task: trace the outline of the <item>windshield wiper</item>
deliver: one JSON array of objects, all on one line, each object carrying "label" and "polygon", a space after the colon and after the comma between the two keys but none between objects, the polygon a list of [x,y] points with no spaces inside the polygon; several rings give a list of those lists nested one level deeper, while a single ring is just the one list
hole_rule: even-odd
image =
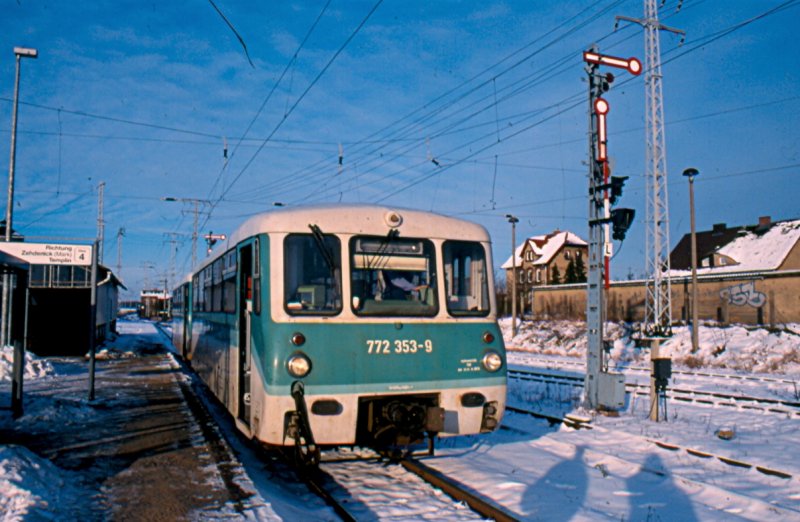
[{"label": "windshield wiper", "polygon": [[[369,269],[377,267],[377,263],[379,259],[383,257],[387,253],[390,244],[393,240],[399,236],[399,230],[395,229],[391,229],[388,233],[385,240],[381,242],[380,246],[373,256],[371,261],[368,258],[367,268]],[[373,266],[373,262],[375,263]]]}]

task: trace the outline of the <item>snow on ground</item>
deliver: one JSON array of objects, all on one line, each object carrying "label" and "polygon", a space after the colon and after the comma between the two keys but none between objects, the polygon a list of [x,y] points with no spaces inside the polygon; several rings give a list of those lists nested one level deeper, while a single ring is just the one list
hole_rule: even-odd
[{"label": "snow on ground", "polygon": [[[790,324],[780,330],[772,331],[763,328],[747,327],[736,325],[724,327],[712,325],[701,325],[699,332],[699,350],[692,354],[691,329],[685,326],[673,327],[673,336],[661,344],[661,356],[671,357],[677,367],[726,369],[750,373],[776,373],[800,377],[800,325]],[[516,351],[585,359],[586,347],[586,325],[582,322],[561,320],[545,321],[524,321],[519,324],[517,335],[512,337],[510,318],[499,321],[507,348]],[[649,360],[650,351],[637,348],[631,337],[635,330],[631,326],[624,324],[609,323],[606,328],[606,338],[614,342],[609,356],[612,363],[619,366],[630,364],[646,364]]]},{"label": "snow on ground", "polygon": [[[54,373],[52,365],[45,359],[39,358],[30,353],[26,353],[25,358],[24,375],[24,379],[31,379],[40,378]],[[0,348],[0,382],[12,380],[14,353],[14,349],[11,345]]]},{"label": "snow on ground", "polygon": [[[425,461],[525,520],[682,520],[800,520],[800,442],[797,437],[800,416],[669,401],[667,422],[648,421],[648,398],[629,396],[625,409],[616,417],[600,416],[580,409],[581,390],[569,385],[522,383],[509,379],[508,404],[525,409],[560,413],[575,412],[592,417],[593,430],[576,430],[507,411],[502,428],[493,434],[438,440],[436,457]],[[661,349],[673,357],[676,368],[707,368],[714,373],[703,378],[677,374],[671,382],[699,389],[723,389],[798,401],[796,384],[800,375],[800,325],[790,325],[778,332],[740,326],[720,327],[708,325],[700,329],[700,351],[691,354],[690,330],[679,326]],[[5,520],[53,518],[85,495],[78,472],[61,470],[22,447],[0,444],[0,510]],[[546,366],[566,373],[583,374],[585,324],[565,321],[521,323],[517,337],[511,338],[509,321],[501,321],[511,366]],[[260,499],[269,508],[269,519],[291,520],[334,519],[301,485],[291,483],[292,478],[273,471],[235,431],[229,418],[218,410],[214,414]],[[417,479],[396,471],[365,466],[355,474],[344,476],[339,485],[356,501],[380,497],[384,500],[378,512],[366,510],[368,520],[409,520],[408,499],[422,494]],[[650,353],[634,346],[627,325],[608,325],[608,335],[613,341],[610,359],[630,383],[647,377],[647,372],[637,372],[635,366],[647,366]],[[153,343],[169,346],[165,336],[155,331],[151,323],[120,321],[123,334],[102,347],[113,357],[133,356]],[[82,416],[95,414],[92,409],[40,402],[25,405],[40,422],[81,422]],[[791,474],[787,479],[690,453],[688,448]],[[44,382],[70,367],[53,358],[49,371],[31,370],[26,379]],[[367,484],[380,484],[387,473],[402,481],[399,490],[366,491]],[[755,374],[770,376],[772,381],[727,380],[724,375]],[[241,518],[240,513],[201,513],[204,518]],[[734,432],[732,440],[723,440],[716,434],[723,429]],[[665,449],[655,443],[675,445],[676,450]],[[48,363],[34,358],[28,365]],[[447,517],[459,519],[457,510]],[[436,512],[425,517],[436,520]]]},{"label": "snow on ground", "polygon": [[3,521],[17,520],[26,517],[37,519],[57,519],[57,514],[70,512],[70,505],[85,492],[75,485],[81,481],[75,473],[59,469],[47,459],[38,456],[21,446],[13,445],[0,446],[0,514]]}]

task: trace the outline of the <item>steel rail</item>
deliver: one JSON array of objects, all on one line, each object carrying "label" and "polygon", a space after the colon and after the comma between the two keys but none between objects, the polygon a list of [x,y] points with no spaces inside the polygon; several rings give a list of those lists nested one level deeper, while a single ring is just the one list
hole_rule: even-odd
[{"label": "steel rail", "polygon": [[[704,459],[715,459],[730,466],[748,469],[754,469],[763,474],[785,479],[791,479],[795,474],[767,466],[758,465],[748,462],[690,447],[678,445],[648,437],[637,436],[658,447],[672,452],[683,451],[692,456]],[[514,407],[506,406],[506,410],[516,413],[531,416],[548,420],[551,424],[560,423],[578,429],[595,429],[595,427],[584,421],[567,417],[559,417]],[[613,431],[600,427],[597,428],[603,431]],[[638,436],[634,434],[625,433],[628,435]]]},{"label": "steel rail", "polygon": [[[800,417],[800,402],[787,400],[731,394],[719,392],[711,392],[672,387],[668,389],[668,398],[676,401],[718,405],[731,407],[741,403],[751,403],[781,406],[795,410],[791,411],[767,407],[762,408],[746,404],[740,404],[743,409],[757,409],[773,413],[784,414],[793,414]],[[521,380],[526,380],[557,384],[569,384],[573,386],[582,387],[584,383],[583,377],[568,375],[555,375],[547,373],[521,370],[508,370],[509,377]],[[640,395],[649,394],[649,385],[636,383],[626,383],[626,388],[633,393]],[[712,399],[724,399],[730,402],[720,402]],[[702,397],[710,397],[711,399],[696,398],[695,396]]]},{"label": "steel rail", "polygon": [[426,465],[417,460],[411,459],[404,459],[399,462],[406,470],[415,474],[433,486],[438,488],[455,500],[460,502],[464,502],[474,511],[480,515],[498,522],[515,522],[520,520],[513,514],[472,492],[457,481]]},{"label": "steel rail", "polygon": [[[693,371],[673,368],[672,373],[678,375],[694,376],[758,382],[785,384],[796,386],[799,382],[789,379],[774,377],[758,376],[710,372],[706,371]],[[561,365],[585,368],[585,363],[581,361],[559,360],[553,360],[542,357],[529,357],[529,360],[555,366]],[[618,371],[628,370],[642,372],[651,372],[650,368],[638,366],[623,366],[614,368]],[[525,353],[520,350],[518,353]]]}]

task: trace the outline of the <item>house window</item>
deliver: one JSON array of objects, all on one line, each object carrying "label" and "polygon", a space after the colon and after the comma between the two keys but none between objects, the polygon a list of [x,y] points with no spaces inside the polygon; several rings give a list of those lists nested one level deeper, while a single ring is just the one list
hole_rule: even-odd
[{"label": "house window", "polygon": [[528,269],[527,272],[527,277],[528,283],[532,283],[533,281],[533,274],[531,269]]},{"label": "house window", "polygon": [[571,252],[568,250],[566,250],[564,255],[565,257],[565,259],[569,260],[571,257]]},{"label": "house window", "polygon": [[541,269],[537,269],[536,272],[536,281],[537,283],[541,283]]},{"label": "house window", "polygon": [[524,271],[520,271],[519,274],[519,282],[520,284],[524,284],[525,280],[525,275]]},{"label": "house window", "polygon": [[533,252],[531,251],[527,251],[526,254],[526,260],[529,261],[533,261]]}]

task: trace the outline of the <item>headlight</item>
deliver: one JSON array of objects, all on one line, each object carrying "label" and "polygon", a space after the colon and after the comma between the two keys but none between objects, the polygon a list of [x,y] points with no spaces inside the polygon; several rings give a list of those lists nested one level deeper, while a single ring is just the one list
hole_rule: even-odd
[{"label": "headlight", "polygon": [[286,363],[286,367],[289,374],[293,377],[298,378],[302,378],[308,375],[312,368],[312,364],[309,358],[304,353],[295,353],[289,357]]},{"label": "headlight", "polygon": [[501,356],[497,352],[489,351],[484,356],[482,360],[483,367],[490,372],[496,372],[502,367],[503,363]]}]

